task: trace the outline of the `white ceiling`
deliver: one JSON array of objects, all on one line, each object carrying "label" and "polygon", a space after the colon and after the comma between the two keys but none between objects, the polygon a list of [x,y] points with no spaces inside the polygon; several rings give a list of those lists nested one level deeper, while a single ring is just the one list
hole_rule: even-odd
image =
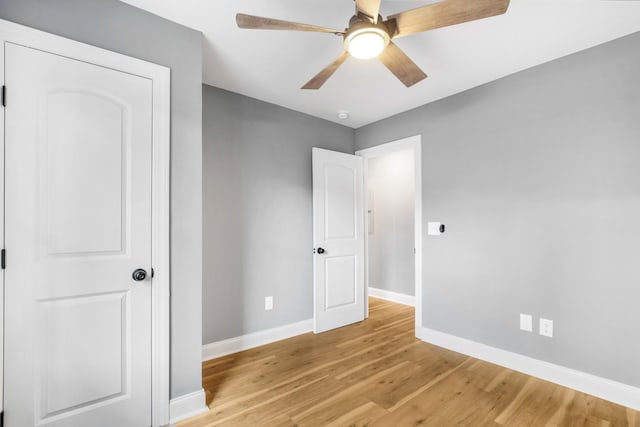
[{"label": "white ceiling", "polygon": [[[640,0],[512,0],[507,14],[419,34],[395,41],[430,77],[407,89],[377,60],[361,61],[351,57],[318,92],[298,89],[342,52],[342,38],[331,34],[283,31],[241,30],[236,27],[234,15],[238,12],[340,29],[345,28],[354,11],[353,0],[122,0],[128,3],[168,19],[203,32],[205,37],[203,81],[207,84],[356,128],[519,71],[605,42],[640,30]],[[383,16],[422,6],[434,1],[383,0],[381,10]],[[339,120],[336,113],[342,109],[350,112],[349,120]]]}]

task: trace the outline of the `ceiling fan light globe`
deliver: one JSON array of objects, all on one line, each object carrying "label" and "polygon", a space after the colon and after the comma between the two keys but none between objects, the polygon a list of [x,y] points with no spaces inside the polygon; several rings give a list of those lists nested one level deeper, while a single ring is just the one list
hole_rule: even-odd
[{"label": "ceiling fan light globe", "polygon": [[389,43],[389,37],[387,33],[377,28],[365,28],[354,31],[345,38],[345,49],[354,57],[360,59],[369,59],[377,57],[386,47]]}]

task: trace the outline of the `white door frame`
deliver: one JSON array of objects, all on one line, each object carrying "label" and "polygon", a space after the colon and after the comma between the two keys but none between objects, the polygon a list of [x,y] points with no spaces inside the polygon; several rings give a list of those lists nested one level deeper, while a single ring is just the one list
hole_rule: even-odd
[{"label": "white door frame", "polygon": [[[422,167],[421,144],[421,135],[414,136],[382,144],[369,148],[357,151],[355,155],[362,156],[365,160],[364,170],[365,186],[367,190],[367,160],[373,158],[400,151],[411,149],[414,154],[415,188],[414,234],[415,256],[414,260],[415,268],[415,333],[417,337],[422,328]],[[367,293],[369,285],[368,266],[368,232],[365,232],[365,293]],[[369,230],[369,216],[365,215],[365,230]],[[365,213],[368,211],[368,198],[365,196]],[[368,316],[368,304],[365,304],[365,316]],[[364,301],[369,301],[366,297]]]},{"label": "white door frame", "polygon": [[[152,427],[158,427],[169,423],[170,374],[170,260],[169,255],[170,147],[170,70],[165,67],[50,34],[4,20],[0,20],[0,83],[4,84],[5,80],[4,70],[5,44],[9,42],[79,60],[146,78],[152,82],[153,99],[152,164],[152,265],[154,274],[152,281],[152,358],[151,362],[152,372]],[[0,220],[4,225],[4,183],[0,180],[0,208]],[[0,274],[0,315],[4,310],[4,274]],[[4,137],[5,121],[4,108],[0,106],[0,135]],[[0,410],[3,410],[2,403],[3,375],[0,369]],[[4,160],[3,153],[0,157],[1,179],[4,180]],[[11,104],[11,88],[7,87],[7,109]],[[0,227],[0,242],[4,246],[4,228]],[[0,328],[2,341],[4,336],[4,324],[0,324]],[[3,352],[0,352],[0,367],[3,362]]]}]

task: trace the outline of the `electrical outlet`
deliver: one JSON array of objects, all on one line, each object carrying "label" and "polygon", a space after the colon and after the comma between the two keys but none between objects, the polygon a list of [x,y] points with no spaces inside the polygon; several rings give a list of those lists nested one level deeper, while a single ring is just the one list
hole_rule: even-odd
[{"label": "electrical outlet", "polygon": [[520,329],[524,331],[532,332],[533,330],[533,320],[532,315],[524,314],[520,314]]},{"label": "electrical outlet", "polygon": [[272,310],[273,308],[273,296],[266,296],[265,299],[265,310]]},{"label": "electrical outlet", "polygon": [[545,336],[549,337],[553,337],[553,321],[548,319],[540,318],[539,325],[539,334]]}]

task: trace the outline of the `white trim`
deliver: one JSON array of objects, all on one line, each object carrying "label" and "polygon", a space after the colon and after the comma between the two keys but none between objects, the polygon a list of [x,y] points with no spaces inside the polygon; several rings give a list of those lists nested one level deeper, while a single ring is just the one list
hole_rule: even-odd
[{"label": "white trim", "polygon": [[152,82],[153,98],[152,219],[152,265],[155,272],[152,290],[152,423],[154,427],[164,425],[169,421],[169,404],[170,382],[169,364],[170,358],[169,336],[170,326],[170,270],[169,255],[170,243],[169,234],[170,184],[170,73],[169,68],[54,35],[0,19],[0,44],[11,42],[147,78]]},{"label": "white trim", "polygon": [[175,424],[188,418],[210,411],[206,404],[206,395],[204,389],[199,390],[170,400],[170,424]]},{"label": "white trim", "polygon": [[373,287],[368,287],[368,295],[374,297],[397,303],[409,306],[415,307],[415,297],[411,295],[403,294]]},{"label": "white trim", "polygon": [[608,379],[525,356],[427,328],[422,328],[418,338],[429,343],[458,352],[539,378],[625,406],[640,411],[640,388],[635,387]]},{"label": "white trim", "polygon": [[[369,211],[369,194],[367,182],[368,170],[368,158],[362,155],[363,159],[363,205],[364,227],[364,311],[364,318],[368,320],[369,314],[369,291],[370,287],[369,285],[370,281],[369,276],[369,231],[370,227],[369,222],[370,218]],[[361,155],[358,151],[354,155]]]},{"label": "white trim", "polygon": [[171,119],[170,88],[170,72],[168,68],[161,67],[153,79],[154,140],[152,166],[152,233],[154,237],[152,243],[152,266],[154,275],[152,282],[152,426],[159,426],[165,424],[170,415],[169,397],[170,393],[170,257],[170,126]]},{"label": "white trim", "polygon": [[[422,328],[422,267],[423,263],[422,250],[422,208],[423,204],[422,199],[422,162],[421,135],[413,136],[361,150],[357,150],[355,154],[368,159],[403,150],[412,149],[414,153],[415,197],[414,229],[415,261],[415,295],[414,299],[415,315],[415,332],[417,338]],[[369,287],[368,274],[368,256],[366,251],[368,244],[368,233],[365,233],[365,288]],[[365,229],[368,230],[368,216],[365,215]],[[367,162],[365,162],[365,190],[366,188]],[[367,210],[368,198],[365,196],[365,213]]]},{"label": "white trim", "polygon": [[308,319],[303,321],[282,326],[228,339],[204,345],[202,351],[202,355],[203,361],[205,361],[264,345],[313,331],[313,319]]},{"label": "white trim", "polygon": [[[1,112],[0,117],[0,136],[2,143],[0,147],[0,243],[3,249],[5,244],[4,229],[5,220],[4,216],[5,210],[4,204],[5,198],[5,185],[4,181],[5,169],[4,171],[5,163],[4,155],[5,149],[5,114],[4,107],[0,107]],[[4,298],[5,291],[4,280],[4,270],[0,275],[0,368],[0,412],[4,411],[4,305],[5,307]],[[0,85],[5,85],[5,43],[1,41],[4,37],[2,26],[0,26]],[[3,23],[0,20],[0,25]]]}]

